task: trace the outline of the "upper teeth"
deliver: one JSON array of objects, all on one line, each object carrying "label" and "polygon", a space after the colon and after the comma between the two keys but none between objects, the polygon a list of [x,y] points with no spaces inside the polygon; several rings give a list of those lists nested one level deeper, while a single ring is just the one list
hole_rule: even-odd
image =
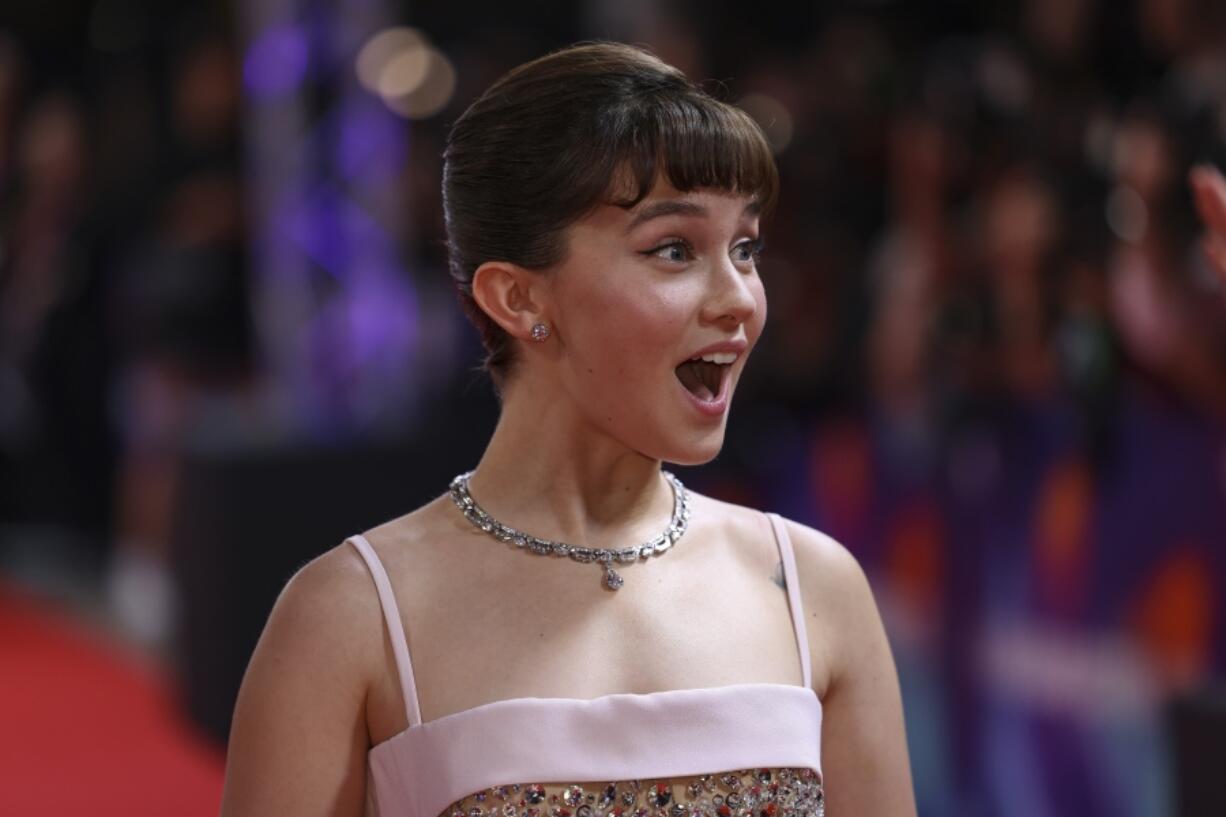
[{"label": "upper teeth", "polygon": [[730,353],[710,353],[695,357],[691,359],[695,361],[700,360],[707,362],[724,365],[733,363],[736,360],[737,354],[728,352]]}]

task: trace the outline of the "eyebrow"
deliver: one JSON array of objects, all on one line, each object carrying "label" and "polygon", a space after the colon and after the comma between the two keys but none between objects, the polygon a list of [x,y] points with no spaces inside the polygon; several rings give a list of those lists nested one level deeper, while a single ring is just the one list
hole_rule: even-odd
[{"label": "eyebrow", "polygon": [[[626,229],[627,234],[646,222],[662,217],[676,215],[691,217],[705,217],[708,213],[707,208],[695,202],[679,199],[654,202],[643,207],[632,219]],[[756,200],[750,202],[743,211],[743,215],[758,215],[761,210],[761,205]]]},{"label": "eyebrow", "polygon": [[706,216],[708,212],[706,208],[694,202],[683,200],[663,200],[646,205],[634,216],[627,228],[627,233],[649,221],[666,216],[677,215],[696,217]]}]

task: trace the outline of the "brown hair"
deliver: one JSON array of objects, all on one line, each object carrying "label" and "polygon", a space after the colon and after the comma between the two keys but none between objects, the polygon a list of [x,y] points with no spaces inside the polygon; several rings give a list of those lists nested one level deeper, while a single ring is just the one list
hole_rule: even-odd
[{"label": "brown hair", "polygon": [[499,388],[514,364],[513,343],[508,335],[474,303],[471,286],[475,270],[484,262],[498,260],[541,271],[564,260],[565,229],[603,202],[630,208],[643,199],[662,173],[677,190],[716,189],[752,196],[766,213],[774,203],[779,179],[770,148],[756,123],[743,111],[709,96],[677,70],[643,49],[617,43],[599,42],[571,46],[519,66],[495,82],[452,126],[444,156],[443,193],[451,272],[467,315],[479,330],[488,354],[484,365]]}]

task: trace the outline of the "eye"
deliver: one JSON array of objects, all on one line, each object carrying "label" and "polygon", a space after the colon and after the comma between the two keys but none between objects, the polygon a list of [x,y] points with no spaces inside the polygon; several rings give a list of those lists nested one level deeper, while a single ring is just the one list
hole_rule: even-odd
[{"label": "eye", "polygon": [[740,262],[757,263],[760,259],[763,250],[765,245],[763,240],[759,238],[743,241],[734,246],[731,253],[734,261]]},{"label": "eye", "polygon": [[674,263],[682,263],[694,259],[694,253],[689,243],[683,240],[673,239],[659,245],[643,253],[645,256],[658,258],[662,260]]}]

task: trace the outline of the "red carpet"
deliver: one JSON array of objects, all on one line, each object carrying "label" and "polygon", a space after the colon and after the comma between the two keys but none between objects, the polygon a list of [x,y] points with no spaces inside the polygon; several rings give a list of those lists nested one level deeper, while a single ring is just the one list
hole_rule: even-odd
[{"label": "red carpet", "polygon": [[126,649],[90,632],[62,614],[0,583],[0,815],[7,817],[65,817],[76,814],[94,817],[217,816],[222,788],[224,758],[221,750],[194,734],[174,706],[172,683]]}]

